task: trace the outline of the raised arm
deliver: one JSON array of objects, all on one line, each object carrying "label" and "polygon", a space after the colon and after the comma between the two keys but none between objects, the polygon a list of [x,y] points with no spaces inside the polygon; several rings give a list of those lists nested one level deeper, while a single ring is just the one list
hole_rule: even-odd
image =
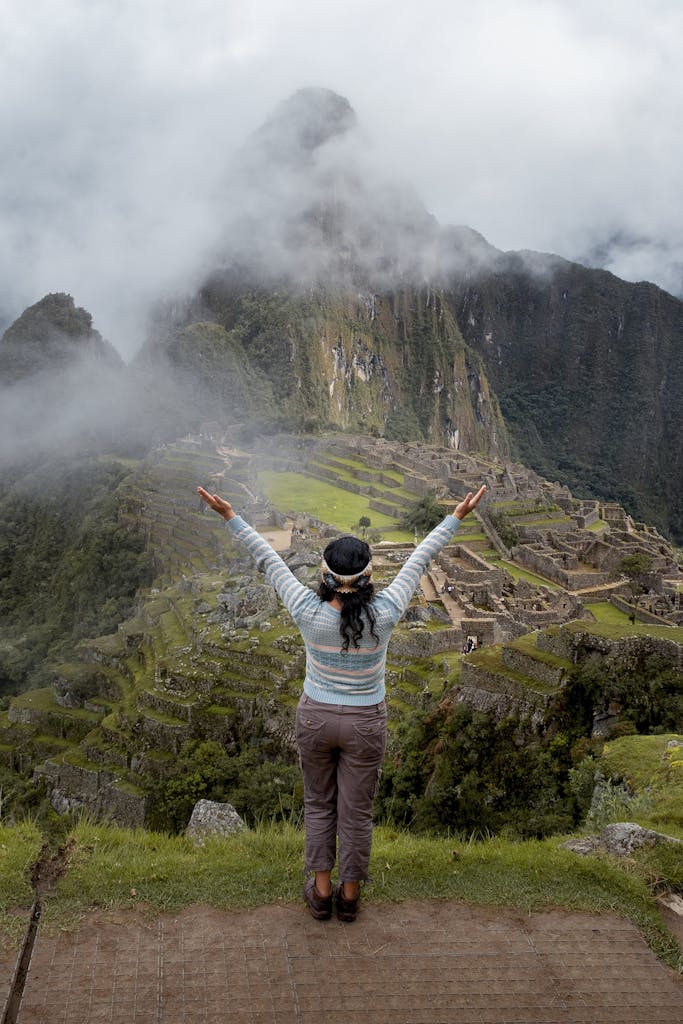
[{"label": "raised arm", "polygon": [[258,569],[264,572],[267,580],[275,589],[288,611],[296,621],[297,614],[305,604],[314,598],[313,592],[296,578],[281,557],[262,536],[237,515],[229,502],[216,494],[211,494],[201,487],[197,487],[197,492],[204,502],[229,523],[231,534],[247,549]]},{"label": "raised arm", "polygon": [[423,574],[429,563],[448,543],[464,518],[477,507],[486,490],[484,484],[475,495],[471,492],[455,507],[453,515],[449,515],[431,531],[410,556],[390,585],[381,592],[384,599],[390,601],[396,609],[396,622],[406,610]]}]

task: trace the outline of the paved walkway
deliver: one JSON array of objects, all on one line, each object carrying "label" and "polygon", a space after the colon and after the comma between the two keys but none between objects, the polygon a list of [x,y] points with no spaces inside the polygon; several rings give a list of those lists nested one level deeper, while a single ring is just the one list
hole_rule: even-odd
[{"label": "paved walkway", "polygon": [[[683,1019],[683,979],[657,961],[634,926],[616,916],[554,912],[526,914],[498,908],[477,908],[450,902],[409,902],[400,904],[367,904],[355,924],[313,921],[302,906],[280,905],[229,913],[202,906],[148,920],[139,915],[102,913],[85,917],[77,930],[53,935],[39,931],[17,1024],[227,1024],[475,1024],[590,1024],[680,1024]],[[0,1009],[13,974],[14,961],[0,960]]]}]

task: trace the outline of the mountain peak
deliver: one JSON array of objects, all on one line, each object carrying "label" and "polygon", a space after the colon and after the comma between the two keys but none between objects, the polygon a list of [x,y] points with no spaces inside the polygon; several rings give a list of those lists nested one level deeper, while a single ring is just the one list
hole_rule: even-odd
[{"label": "mountain peak", "polygon": [[357,117],[348,100],[331,90],[317,87],[301,88],[279,104],[252,138],[252,146],[293,163],[298,163],[309,160],[312,154],[331,139],[342,137],[357,126]]},{"label": "mountain peak", "polygon": [[345,134],[357,124],[355,113],[348,99],[329,89],[315,88],[300,89],[277,106],[270,116],[256,133],[256,137],[263,141],[280,145],[285,142],[292,153],[297,152],[308,156],[331,139]]},{"label": "mountain peak", "polygon": [[0,341],[0,380],[6,384],[48,368],[58,369],[70,364],[81,355],[114,364],[121,363],[116,350],[92,327],[92,315],[82,307],[77,307],[72,297],[64,293],[51,293],[26,309],[8,329]]}]

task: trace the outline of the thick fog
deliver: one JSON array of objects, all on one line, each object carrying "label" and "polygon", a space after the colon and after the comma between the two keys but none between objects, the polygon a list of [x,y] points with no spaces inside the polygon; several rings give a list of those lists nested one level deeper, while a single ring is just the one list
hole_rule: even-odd
[{"label": "thick fog", "polygon": [[[0,130],[3,142],[0,182],[0,321],[4,327],[46,292],[67,292],[93,313],[96,328],[128,359],[145,336],[147,312],[158,300],[190,292],[214,260],[245,244],[238,228],[261,216],[260,246],[276,266],[286,263],[290,214],[311,198],[299,190],[302,179],[281,169],[268,191],[238,187],[233,169],[239,152],[282,100],[304,86],[326,86],[348,99],[359,121],[351,136],[322,148],[316,168],[318,186],[345,146],[343,166],[367,184],[355,197],[373,206],[377,195],[413,229],[419,199],[441,224],[467,224],[500,249],[534,249],[594,261],[631,280],[649,279],[678,294],[683,291],[683,207],[679,198],[682,162],[680,49],[683,42],[683,9],[677,0],[514,0],[424,0],[396,5],[385,0],[315,2],[199,0],[191,5],[172,0],[38,0],[4,5],[0,42]],[[386,240],[361,238],[381,253]],[[321,254],[315,243],[308,253],[313,266]],[[399,228],[389,242],[408,238]],[[363,216],[352,227],[362,234]]]},{"label": "thick fog", "polygon": [[112,452],[120,456],[144,454],[156,440],[166,439],[202,417],[192,404],[196,396],[188,389],[183,390],[164,366],[156,368],[154,374],[143,372],[131,373],[126,366],[96,359],[84,354],[59,367],[53,366],[29,375],[7,386],[0,382],[0,472],[32,464],[47,457],[93,456],[103,452]]}]

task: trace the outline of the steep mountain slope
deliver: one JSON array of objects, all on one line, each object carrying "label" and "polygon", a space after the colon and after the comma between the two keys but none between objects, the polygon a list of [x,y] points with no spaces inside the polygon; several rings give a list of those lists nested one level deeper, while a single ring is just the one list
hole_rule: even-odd
[{"label": "steep mountain slope", "polygon": [[0,341],[0,385],[7,386],[35,373],[59,372],[84,359],[106,366],[121,366],[122,362],[116,351],[92,326],[92,316],[86,310],[76,307],[71,296],[55,293],[46,296],[29,308],[9,327]]},{"label": "steep mountain slope", "polygon": [[[310,431],[329,428],[368,432],[403,440],[422,438],[456,447],[462,443],[471,448],[504,455],[508,449],[506,431],[479,356],[468,350],[441,293],[429,288],[406,287],[382,294],[368,290],[352,293],[320,288],[308,295],[240,288],[228,274],[215,274],[200,292],[204,308],[225,330],[226,345],[239,346],[253,372],[269,384],[270,405],[261,405],[261,417],[285,427]],[[179,352],[172,343],[166,345],[167,358],[196,366],[198,350]],[[205,334],[209,327],[196,325],[190,329]]]},{"label": "steep mountain slope", "polygon": [[[139,364],[165,363],[177,375],[214,376],[214,386],[205,390],[214,416],[225,420],[225,408],[289,429],[364,430],[402,439],[423,439],[456,447],[460,444],[502,455],[508,451],[507,433],[479,355],[468,349],[441,290],[430,282],[430,273],[439,262],[440,228],[409,188],[381,178],[364,156],[355,116],[347,101],[328,90],[304,89],[288,99],[247,143],[225,184],[230,203],[213,270],[189,303],[173,309],[140,354]],[[240,388],[228,384],[224,359],[239,367]],[[178,344],[179,335],[189,338],[194,344]]]},{"label": "steep mountain slope", "polygon": [[680,426],[683,421],[683,303],[650,283],[629,284],[604,271],[592,270],[552,257],[500,254],[472,279],[452,279],[448,293],[466,341],[479,352],[502,407],[505,419],[523,460],[548,477],[559,478],[575,490],[621,501],[638,517],[657,524],[675,538],[683,539],[683,447],[680,442]]},{"label": "steep mountain slope", "polygon": [[[273,398],[267,417],[290,429],[365,429],[392,438],[418,438],[506,454],[512,438],[519,455],[546,475],[568,483],[578,491],[625,502],[632,514],[653,522],[674,538],[683,539],[683,449],[677,438],[683,411],[683,303],[652,285],[625,283],[612,275],[538,253],[501,253],[470,228],[441,228],[407,187],[380,177],[368,157],[349,102],[327,90],[306,89],[289,99],[249,141],[226,186],[237,215],[227,216],[214,270],[171,328],[207,321],[223,326],[233,347],[240,343],[249,366],[271,385]],[[173,362],[194,364],[188,350],[172,353]]]}]

